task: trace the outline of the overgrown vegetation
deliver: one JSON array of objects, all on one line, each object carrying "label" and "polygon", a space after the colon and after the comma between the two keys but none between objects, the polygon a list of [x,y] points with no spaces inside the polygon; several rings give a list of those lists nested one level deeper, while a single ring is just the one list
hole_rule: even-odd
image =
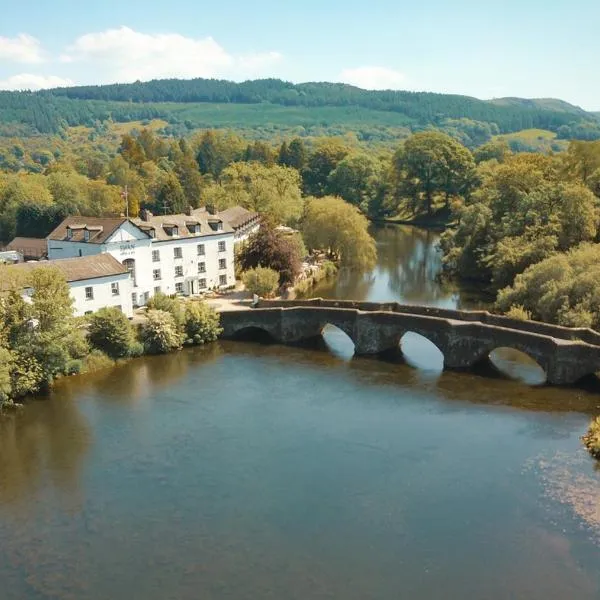
[{"label": "overgrown vegetation", "polygon": [[[196,301],[183,304],[182,300],[169,298],[171,313],[164,310],[150,310],[139,336],[127,318],[117,308],[105,308],[90,316],[88,321],[73,316],[72,300],[67,282],[59,270],[49,266],[40,266],[24,274],[0,265],[1,292],[0,297],[0,408],[24,396],[47,391],[55,379],[62,376],[96,370],[112,365],[115,360],[139,355],[143,352],[160,353],[177,349],[183,344],[201,344],[214,341],[220,333],[219,316],[202,302]],[[32,290],[26,301],[22,294],[25,289]],[[182,315],[178,322],[172,314]]]},{"label": "overgrown vegetation", "polygon": [[279,286],[279,273],[273,269],[259,266],[245,271],[242,278],[246,289],[251,293],[266,298],[274,296]]},{"label": "overgrown vegetation", "polygon": [[594,459],[600,460],[600,415],[591,421],[588,431],[582,438],[584,444]]}]

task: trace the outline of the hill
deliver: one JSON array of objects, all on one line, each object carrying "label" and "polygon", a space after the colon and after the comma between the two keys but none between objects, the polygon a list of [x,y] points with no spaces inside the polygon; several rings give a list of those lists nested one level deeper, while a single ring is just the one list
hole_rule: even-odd
[{"label": "hill", "polygon": [[[124,84],[62,88],[37,92],[0,92],[0,135],[34,135],[42,133],[59,133],[69,126],[92,125],[110,119],[119,122],[154,119],[163,119],[178,130],[217,126],[284,129],[298,127],[322,128],[321,134],[343,133],[352,130],[368,140],[370,136],[397,137],[399,127],[411,131],[432,126],[456,131],[474,145],[494,134],[515,132],[525,129],[543,129],[556,133],[559,138],[600,139],[600,120],[594,115],[560,100],[505,98],[486,101],[467,96],[421,92],[391,91],[369,91],[345,84],[321,82],[295,84],[275,79],[248,81],[241,83],[210,79],[166,79]],[[392,127],[392,132],[376,131]]]}]

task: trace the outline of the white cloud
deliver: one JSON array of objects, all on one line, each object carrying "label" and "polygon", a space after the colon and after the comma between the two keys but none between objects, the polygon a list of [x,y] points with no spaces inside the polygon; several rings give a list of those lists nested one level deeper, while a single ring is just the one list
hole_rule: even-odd
[{"label": "white cloud", "polygon": [[364,89],[373,90],[391,89],[394,90],[406,88],[406,78],[404,74],[398,71],[389,68],[378,66],[364,66],[362,67],[344,69],[338,77],[338,81],[356,86]]},{"label": "white cloud", "polygon": [[0,89],[5,90],[35,90],[59,87],[71,86],[75,83],[70,79],[49,75],[49,76],[24,73],[11,76],[4,80],[0,80]]},{"label": "white cloud", "polygon": [[259,54],[251,54],[237,57],[229,53],[211,37],[196,39],[172,33],[162,34],[149,34],[138,32],[126,26],[116,29],[86,34],[76,39],[59,60],[64,63],[86,63],[86,71],[92,74],[95,83],[106,82],[128,82],[161,78],[225,77],[234,74],[244,77],[253,77],[261,75],[282,59],[280,54],[274,52]]},{"label": "white cloud", "polygon": [[43,62],[44,58],[40,42],[35,38],[26,34],[19,34],[16,38],[0,37],[0,61],[7,61],[30,64]]}]

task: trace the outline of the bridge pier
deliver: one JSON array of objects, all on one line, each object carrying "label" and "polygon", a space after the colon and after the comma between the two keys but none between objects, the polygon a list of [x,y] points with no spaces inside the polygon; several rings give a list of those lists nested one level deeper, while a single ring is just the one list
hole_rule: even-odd
[{"label": "bridge pier", "polygon": [[488,357],[492,350],[503,347],[514,348],[532,356],[545,371],[548,385],[570,385],[587,375],[600,370],[600,340],[595,332],[588,330],[572,330],[567,328],[532,322],[513,321],[504,317],[491,316],[487,313],[475,313],[468,311],[448,311],[427,307],[405,307],[398,305],[336,301],[318,301],[299,301],[298,307],[293,302],[277,301],[257,309],[221,312],[222,338],[233,338],[241,331],[260,329],[269,334],[275,342],[294,344],[320,336],[324,326],[330,323],[343,331],[354,341],[356,355],[376,355],[399,348],[401,337],[408,331],[422,335],[436,345],[444,356],[444,368],[464,370],[473,367]]}]

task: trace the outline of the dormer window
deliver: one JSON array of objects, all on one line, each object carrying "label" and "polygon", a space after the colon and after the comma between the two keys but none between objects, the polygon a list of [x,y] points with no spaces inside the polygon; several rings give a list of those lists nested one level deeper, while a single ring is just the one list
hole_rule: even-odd
[{"label": "dormer window", "polygon": [[156,232],[154,228],[150,228],[148,231],[148,233],[151,238],[155,238],[156,236]]},{"label": "dormer window", "polygon": [[171,231],[171,235],[173,236],[177,236],[179,235],[179,231],[177,226],[174,226]]},{"label": "dormer window", "polygon": [[86,228],[84,231],[84,241],[87,242],[89,241],[90,237],[90,233]]},{"label": "dormer window", "polygon": [[73,232],[71,228],[69,227],[67,227],[67,239],[71,240],[73,235]]}]

